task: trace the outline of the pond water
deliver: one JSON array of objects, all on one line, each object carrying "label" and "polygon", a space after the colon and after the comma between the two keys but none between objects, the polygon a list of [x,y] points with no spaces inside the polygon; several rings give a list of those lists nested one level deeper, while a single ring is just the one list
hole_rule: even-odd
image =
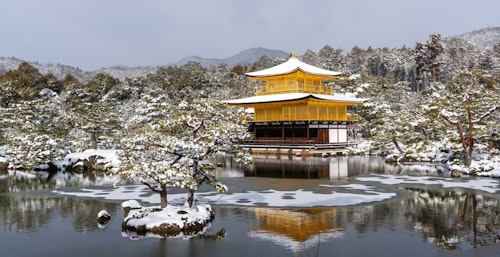
[{"label": "pond water", "polygon": [[[48,180],[46,176],[36,176],[21,172],[2,175],[0,179],[0,256],[272,256],[500,256],[499,244],[500,238],[500,180],[488,178],[451,178],[435,165],[401,166],[386,165],[380,157],[295,158],[290,159],[258,158],[253,165],[243,166],[225,158],[216,160],[224,167],[217,170],[221,181],[229,187],[229,192],[223,195],[214,193],[203,187],[198,194],[198,201],[212,204],[216,217],[204,233],[188,238],[164,238],[132,235],[122,232],[121,225],[124,215],[121,204],[124,200],[136,199],[145,205],[157,204],[159,197],[151,193],[143,185],[126,185],[113,188],[114,177],[58,175]],[[97,224],[96,215],[101,210],[108,210],[112,220],[103,227]],[[185,195],[183,191],[171,189],[168,197],[171,203],[181,202]]]}]

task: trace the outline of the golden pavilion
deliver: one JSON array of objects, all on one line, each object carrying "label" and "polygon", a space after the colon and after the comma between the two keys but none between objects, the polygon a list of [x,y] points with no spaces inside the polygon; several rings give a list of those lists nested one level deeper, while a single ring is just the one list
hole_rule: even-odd
[{"label": "golden pavilion", "polygon": [[247,120],[249,124],[249,129],[253,134],[254,139],[251,143],[255,145],[273,145],[278,146],[287,145],[332,148],[349,146],[348,125],[358,121],[358,116],[348,112],[348,107],[361,104],[367,100],[344,95],[333,94],[332,85],[325,85],[325,81],[332,81],[340,78],[341,72],[327,70],[307,64],[298,59],[294,52],[286,62],[273,67],[258,71],[246,73],[248,78],[265,82],[256,87],[255,96],[245,98],[223,101],[228,104],[249,110],[253,110],[253,118]]}]

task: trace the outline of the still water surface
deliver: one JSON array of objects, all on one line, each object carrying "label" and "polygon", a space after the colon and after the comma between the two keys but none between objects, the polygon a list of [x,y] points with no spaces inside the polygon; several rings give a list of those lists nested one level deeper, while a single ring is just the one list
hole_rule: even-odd
[{"label": "still water surface", "polygon": [[[272,188],[276,190],[315,190],[318,195],[322,193],[318,186],[338,186],[363,183],[383,191],[397,192],[397,196],[388,200],[347,206],[325,206],[296,208],[284,207],[279,208],[262,205],[212,204],[217,217],[204,234],[190,239],[174,238],[165,239],[152,237],[137,239],[121,232],[122,211],[119,200],[70,196],[53,193],[54,189],[61,191],[77,191],[83,188],[113,191],[110,177],[71,177],[46,181],[45,177],[3,176],[0,180],[0,256],[277,256],[449,256],[466,253],[471,249],[494,245],[500,240],[500,181],[487,178],[461,178],[459,181],[488,182],[487,191],[480,188],[454,187],[447,188],[440,185],[419,183],[389,184],[373,182],[361,182],[360,178],[385,175],[409,178],[430,177],[429,181],[447,178],[446,173],[437,172],[441,167],[430,166],[414,168],[386,165],[381,158],[367,157],[338,157],[277,160],[273,158],[259,159],[252,165],[243,167],[226,159],[218,160],[226,166],[218,171],[222,181],[234,192],[258,191]],[[96,221],[97,212],[106,209],[113,218],[103,229],[99,227]]]}]

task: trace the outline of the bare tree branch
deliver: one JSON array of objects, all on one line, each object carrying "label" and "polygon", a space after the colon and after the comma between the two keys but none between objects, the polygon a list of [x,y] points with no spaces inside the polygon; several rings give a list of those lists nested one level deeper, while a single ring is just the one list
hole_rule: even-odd
[{"label": "bare tree branch", "polygon": [[143,181],[141,181],[142,183],[143,184],[149,187],[153,192],[160,193],[163,191],[159,190],[147,182]]},{"label": "bare tree branch", "polygon": [[494,113],[496,110],[500,109],[500,105],[498,106],[492,107],[492,108],[478,118],[474,120],[470,121],[474,124],[476,124],[482,122],[482,120],[486,118],[490,115]]},{"label": "bare tree branch", "polygon": [[199,156],[200,161],[202,159],[203,159],[210,154],[213,150],[213,149],[212,147],[208,147],[204,153],[200,155]]},{"label": "bare tree branch", "polygon": [[176,150],[172,152],[174,153],[173,154],[177,155],[176,156],[176,158],[171,162],[170,162],[169,166],[171,167],[180,160],[183,156],[183,155]]},{"label": "bare tree branch", "polygon": [[451,125],[452,125],[456,126],[458,123],[458,121],[451,120],[448,116],[442,115],[443,118]]}]

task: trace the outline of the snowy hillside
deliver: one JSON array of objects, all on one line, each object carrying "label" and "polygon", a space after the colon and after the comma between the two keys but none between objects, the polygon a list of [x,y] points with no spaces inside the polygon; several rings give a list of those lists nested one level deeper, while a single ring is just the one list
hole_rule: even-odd
[{"label": "snowy hillside", "polygon": [[[27,62],[31,64],[31,65],[38,69],[39,72],[43,74],[51,73],[59,79],[63,79],[68,74],[72,75],[79,80],[85,82],[89,81],[93,77],[94,73],[92,72],[86,72],[74,67],[64,65],[60,64],[41,64],[37,62]],[[25,61],[14,57],[0,57],[0,74],[2,74],[9,70],[14,70],[18,68],[18,66]]]},{"label": "snowy hillside", "polygon": [[492,47],[497,44],[500,44],[500,27],[496,27],[492,28],[485,28],[466,33],[457,36],[455,37],[463,40],[476,48],[481,51],[485,50],[487,48]]},{"label": "snowy hillside", "polygon": [[159,66],[151,66],[143,67],[139,66],[139,67],[116,66],[111,66],[113,67],[100,68],[99,70],[95,71],[95,73],[105,73],[110,75],[123,81],[124,79],[129,78],[140,77],[144,77],[150,74],[154,73],[158,70]]}]

